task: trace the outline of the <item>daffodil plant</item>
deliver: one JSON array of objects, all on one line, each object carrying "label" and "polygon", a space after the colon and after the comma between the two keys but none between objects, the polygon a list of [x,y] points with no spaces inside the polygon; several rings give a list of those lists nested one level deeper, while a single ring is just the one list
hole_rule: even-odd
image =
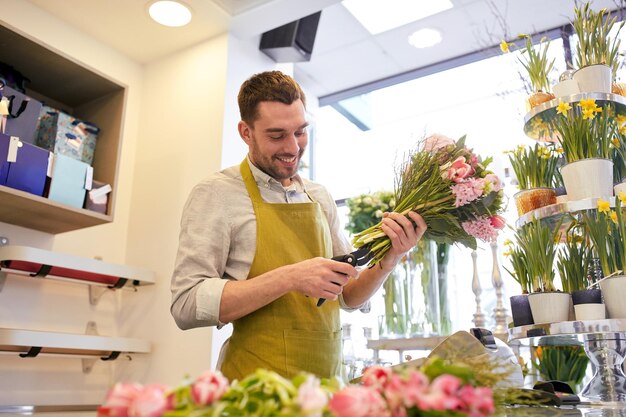
[{"label": "daffodil plant", "polygon": [[626,237],[626,228],[624,214],[622,207],[626,202],[626,194],[620,193],[615,198],[615,208],[611,209],[610,201],[598,199],[596,210],[589,210],[583,214],[583,221],[585,230],[592,243],[594,254],[599,260],[603,275],[606,276],[613,275],[617,273],[623,273],[626,267],[626,245],[624,241]]},{"label": "daffodil plant", "polygon": [[[554,58],[550,60],[548,56],[548,52],[550,40],[545,37],[541,38],[537,46],[534,46],[531,36],[526,34],[522,34],[517,37],[525,41],[525,45],[520,49],[520,53],[518,60],[527,71],[531,87],[534,92],[549,92],[550,88],[550,83],[549,76],[554,66]],[[508,53],[517,45],[514,43],[510,43],[503,40],[500,44],[500,48],[503,53]]]},{"label": "daffodil plant", "polygon": [[559,142],[563,150],[565,160],[569,163],[583,159],[594,158],[611,159],[613,155],[614,141],[618,132],[617,125],[615,120],[613,107],[608,105],[604,108],[597,105],[594,99],[584,99],[579,102],[571,104],[566,102],[560,101],[556,109],[556,115],[551,121],[553,129],[557,132]]},{"label": "daffodil plant", "polygon": [[591,282],[589,278],[593,255],[589,242],[579,233],[578,228],[571,228],[566,235],[566,241],[559,250],[557,257],[557,268],[564,291],[569,292],[584,290]]},{"label": "daffodil plant", "polygon": [[544,187],[551,188],[558,187],[563,183],[557,167],[559,160],[559,153],[552,144],[548,146],[536,143],[533,147],[520,145],[516,149],[506,152],[518,182],[518,186],[520,190],[525,190]]},{"label": "daffodil plant", "polygon": [[589,2],[583,5],[575,8],[575,17],[572,23],[578,39],[578,46],[576,56],[576,64],[577,68],[582,68],[586,66],[597,64],[605,64],[612,68],[614,77],[619,66],[620,60],[620,44],[619,33],[623,27],[625,22],[623,20],[617,27],[617,31],[611,33],[617,21],[617,17],[612,15],[605,9],[596,12],[591,9]]}]

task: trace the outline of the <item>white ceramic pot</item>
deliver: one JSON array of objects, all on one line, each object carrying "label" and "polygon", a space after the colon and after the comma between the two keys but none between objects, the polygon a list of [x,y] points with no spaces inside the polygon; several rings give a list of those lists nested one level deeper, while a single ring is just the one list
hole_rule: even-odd
[{"label": "white ceramic pot", "polygon": [[565,97],[576,94],[580,93],[580,90],[577,81],[573,79],[568,79],[559,82],[553,86],[553,91],[554,95],[558,98]]},{"label": "white ceramic pot", "polygon": [[613,163],[610,159],[592,158],[590,159],[585,159],[566,164],[560,170],[567,193],[569,202],[589,198],[600,198],[609,199],[613,194]]},{"label": "white ceramic pot", "polygon": [[591,303],[587,304],[578,304],[574,305],[575,314],[576,320],[582,321],[583,320],[597,320],[606,318],[606,312],[605,305],[601,303]]},{"label": "white ceramic pot", "polygon": [[535,293],[529,294],[528,298],[535,325],[536,324],[568,321],[570,313],[571,301],[571,297],[570,293],[558,292],[545,292],[541,293]]},{"label": "white ceramic pot", "polygon": [[590,93],[595,92],[608,93],[612,93],[612,70],[608,65],[600,64],[583,67],[575,72],[574,71],[573,78],[577,83],[581,93]]},{"label": "white ceramic pot", "polygon": [[622,193],[626,194],[626,182],[622,182],[614,186],[614,195],[617,196],[622,192]]},{"label": "white ceramic pot", "polygon": [[601,280],[599,284],[601,288],[608,318],[626,318],[626,276],[620,275]]}]

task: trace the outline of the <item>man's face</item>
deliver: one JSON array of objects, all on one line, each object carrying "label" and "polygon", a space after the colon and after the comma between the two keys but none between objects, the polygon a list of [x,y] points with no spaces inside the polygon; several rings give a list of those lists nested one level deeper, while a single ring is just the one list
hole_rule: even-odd
[{"label": "man's face", "polygon": [[258,117],[251,126],[241,120],[238,127],[240,135],[249,147],[249,157],[254,165],[287,187],[291,182],[291,178],[296,174],[300,159],[308,143],[308,137],[306,128],[308,124],[305,118],[305,110],[302,101],[298,100],[289,105],[278,102],[269,101],[261,102],[258,106]]}]

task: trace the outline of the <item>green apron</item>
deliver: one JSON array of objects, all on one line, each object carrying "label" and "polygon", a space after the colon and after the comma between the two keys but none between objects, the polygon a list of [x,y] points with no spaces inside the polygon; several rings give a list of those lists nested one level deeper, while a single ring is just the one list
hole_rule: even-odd
[{"label": "green apron", "polygon": [[[224,375],[230,379],[241,379],[259,368],[269,369],[289,378],[301,371],[309,372],[321,377],[341,376],[341,333],[338,301],[327,300],[320,308],[316,306],[317,299],[295,292],[290,292],[256,311],[233,322],[233,332],[225,350],[221,368]],[[239,167],[255,212],[257,227],[256,251],[248,279],[252,279],[268,271],[315,257],[332,257],[332,246],[329,226],[318,202],[304,203],[267,203],[263,201],[247,161],[245,159]]]}]

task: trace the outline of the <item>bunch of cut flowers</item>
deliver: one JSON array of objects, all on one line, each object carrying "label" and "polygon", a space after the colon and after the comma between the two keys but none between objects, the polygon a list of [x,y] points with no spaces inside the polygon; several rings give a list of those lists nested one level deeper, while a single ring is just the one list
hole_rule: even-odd
[{"label": "bunch of cut flowers", "polygon": [[[482,160],[465,145],[465,135],[456,141],[441,135],[433,135],[419,142],[416,150],[412,151],[397,170],[394,195],[395,204],[394,211],[407,216],[410,211],[415,211],[423,217],[428,227],[424,237],[440,243],[454,244],[459,243],[473,249],[477,247],[476,239],[491,241],[496,240],[499,230],[505,226],[505,221],[499,214],[503,209],[503,198],[502,183],[498,176],[488,169],[491,158]],[[389,238],[382,231],[381,222],[353,236],[353,245],[357,248],[367,246],[373,256],[371,265],[378,263],[390,249],[391,245]]]},{"label": "bunch of cut flowers", "polygon": [[476,376],[471,367],[449,363],[439,358],[432,358],[421,368],[392,368],[376,366],[366,369],[359,384],[342,385],[336,380],[321,380],[313,375],[305,373],[299,374],[292,379],[287,379],[271,371],[260,369],[244,379],[230,383],[219,371],[206,371],[194,380],[189,380],[174,390],[161,385],[116,384],[110,391],[105,404],[98,409],[98,417],[112,416],[119,417],[250,417],[386,417],[427,415],[433,417],[457,416],[486,417],[492,415],[495,409],[494,396],[491,387],[478,386]]}]

